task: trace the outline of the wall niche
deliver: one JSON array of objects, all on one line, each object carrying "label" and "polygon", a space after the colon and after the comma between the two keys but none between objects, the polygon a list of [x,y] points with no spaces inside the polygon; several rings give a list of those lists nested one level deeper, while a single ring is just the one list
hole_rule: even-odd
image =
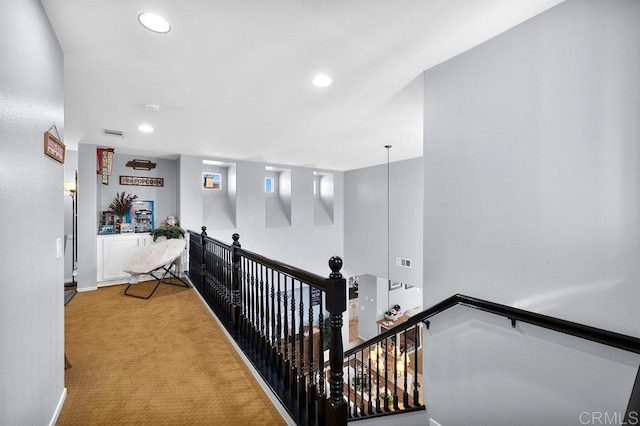
[{"label": "wall niche", "polygon": [[231,230],[236,228],[237,215],[236,164],[222,161],[208,160],[202,160],[202,175],[201,184],[202,188],[203,210],[202,215],[204,224],[208,229],[223,230]]},{"label": "wall niche", "polygon": [[314,205],[313,212],[313,222],[315,226],[328,225],[332,225],[334,222],[334,181],[332,173],[313,171],[313,179],[313,201]]},{"label": "wall niche", "polygon": [[291,170],[287,169],[265,166],[265,173],[264,191],[265,195],[265,226],[268,228],[281,227],[287,227],[291,226]]}]

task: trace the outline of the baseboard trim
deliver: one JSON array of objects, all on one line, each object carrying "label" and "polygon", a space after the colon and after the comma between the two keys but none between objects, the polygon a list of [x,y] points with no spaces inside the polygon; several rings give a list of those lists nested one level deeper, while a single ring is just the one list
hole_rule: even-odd
[{"label": "baseboard trim", "polygon": [[62,408],[66,399],[67,393],[67,389],[68,388],[64,387],[58,403],[50,423],[49,422],[49,426],[55,426],[57,422],[59,416],[62,410]]},{"label": "baseboard trim", "polygon": [[295,426],[296,424],[292,417],[291,417],[278,398],[266,383],[260,374],[255,368],[251,362],[246,356],[242,350],[237,344],[233,338],[228,332],[225,327],[211,309],[190,280],[187,274],[186,278],[190,281],[192,287],[191,289],[199,298],[207,310],[217,323],[225,335],[227,339],[236,351],[271,401],[276,409],[288,425]]},{"label": "baseboard trim", "polygon": [[76,287],[76,291],[79,292],[83,292],[94,291],[98,289],[98,287],[96,286],[92,287]]}]

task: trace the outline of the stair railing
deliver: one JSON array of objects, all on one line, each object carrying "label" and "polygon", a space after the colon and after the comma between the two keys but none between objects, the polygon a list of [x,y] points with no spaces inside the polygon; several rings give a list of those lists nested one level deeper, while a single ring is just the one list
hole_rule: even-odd
[{"label": "stair railing", "polygon": [[407,321],[386,331],[371,339],[346,351],[344,357],[344,394],[347,401],[348,420],[422,410],[425,409],[422,391],[423,376],[422,355],[422,328],[425,324],[414,316]]},{"label": "stair railing", "polygon": [[[385,415],[424,409],[423,395],[419,392],[422,382],[421,339],[423,326],[429,329],[432,317],[457,305],[461,305],[507,318],[515,329],[517,320],[561,333],[577,337],[612,347],[640,354],[640,339],[630,336],[524,310],[468,296],[457,294],[413,316],[403,323],[345,352],[345,396],[348,402],[348,420]],[[623,425],[636,420],[640,409],[640,367],[626,409]],[[413,373],[413,387],[408,379],[408,371]],[[415,351],[415,363],[405,362],[413,359],[410,354]],[[386,389],[385,398],[381,398],[382,389]]]},{"label": "stair railing", "polygon": [[190,247],[189,276],[194,286],[234,339],[298,424],[305,425],[347,425],[347,407],[343,395],[343,346],[341,330],[343,325],[342,315],[346,310],[346,282],[340,272],[342,261],[339,257],[329,258],[330,276],[326,278],[265,257],[242,248],[237,234],[232,234],[233,244],[227,244],[206,236],[206,227],[202,227],[202,234],[189,231]]},{"label": "stair railing", "polygon": [[[330,258],[331,275],[325,278],[242,249],[235,233],[231,246],[208,237],[204,226],[201,234],[190,231],[189,277],[195,287],[225,326],[299,425],[344,425],[349,420],[393,414],[424,409],[422,386],[422,343],[423,327],[429,328],[433,316],[457,305],[462,305],[508,318],[514,328],[519,321],[635,353],[640,353],[640,339],[617,333],[467,296],[455,295],[413,316],[403,323],[345,352],[341,337],[342,315],[346,308],[346,283],[340,272],[342,261],[339,257]],[[625,425],[636,419],[640,409],[640,372],[639,368],[624,417]],[[326,347],[329,351],[328,364],[325,355]]]}]

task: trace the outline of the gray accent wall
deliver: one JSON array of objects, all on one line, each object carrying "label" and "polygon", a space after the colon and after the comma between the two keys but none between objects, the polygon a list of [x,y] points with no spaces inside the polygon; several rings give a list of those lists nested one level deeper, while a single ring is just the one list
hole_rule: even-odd
[{"label": "gray accent wall", "polygon": [[[108,210],[109,205],[117,194],[123,191],[137,195],[139,200],[154,201],[154,226],[157,227],[165,222],[168,215],[177,216],[177,160],[157,158],[152,156],[137,155],[133,156],[118,153],[117,149],[114,154],[112,170],[108,185],[98,183],[98,198],[99,212]],[[119,176],[154,177],[163,177],[163,187],[120,185]],[[156,167],[150,170],[136,170],[126,166],[127,162],[134,159],[143,160],[148,160],[156,164]],[[101,177],[94,172],[94,176],[99,181]]]},{"label": "gray accent wall", "polygon": [[78,231],[77,239],[78,243],[77,286],[78,291],[97,289],[97,247],[98,215],[101,207],[99,202],[96,169],[96,145],[79,144],[78,149],[78,221],[77,227]]},{"label": "gray accent wall", "polygon": [[[425,72],[424,171],[424,306],[429,306],[457,292],[630,335],[640,337],[640,142],[640,2],[629,0],[570,0],[463,54]],[[454,311],[434,320],[425,345],[427,408],[432,419],[442,424],[579,424],[581,411],[624,412],[640,359],[616,351],[520,325],[514,330],[505,320]]]},{"label": "gray accent wall", "polygon": [[0,222],[1,248],[0,264],[5,278],[0,286],[0,425],[53,424],[66,395],[64,384],[64,257],[57,258],[57,240],[64,241],[64,211],[65,195],[63,189],[64,165],[43,154],[44,133],[55,123],[60,137],[64,138],[63,73],[63,54],[40,2],[36,0],[0,1],[0,126],[0,203],[3,207],[3,217]]},{"label": "gray accent wall", "polygon": [[[96,171],[98,145],[86,143],[79,143],[77,155],[78,179],[78,259],[77,268],[78,272],[77,285],[78,291],[96,290],[97,286],[97,237],[100,221],[100,213],[107,209],[109,205],[118,192],[124,191],[138,196],[140,200],[153,200],[155,209],[154,218],[154,227],[162,224],[170,214],[175,216],[178,211],[178,190],[180,183],[178,176],[179,165],[178,160],[173,160],[141,155],[132,156],[115,152],[112,169],[108,185],[102,185],[101,178]],[[118,184],[120,175],[134,176],[162,177],[164,181],[164,187],[135,186]],[[125,164],[132,159],[149,160],[157,164],[155,169],[148,171],[134,170]]]}]

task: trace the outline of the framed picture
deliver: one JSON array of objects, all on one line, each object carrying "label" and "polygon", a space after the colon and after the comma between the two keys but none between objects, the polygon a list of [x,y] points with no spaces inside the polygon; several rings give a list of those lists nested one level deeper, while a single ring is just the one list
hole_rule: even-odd
[{"label": "framed picture", "polygon": [[221,190],[221,173],[206,172],[202,174],[203,180],[203,189],[208,189]]},{"label": "framed picture", "polygon": [[66,153],[65,145],[52,134],[48,130],[44,135],[44,153],[50,157],[63,164],[65,160],[65,151]]},{"label": "framed picture", "polygon": [[395,290],[399,289],[403,287],[403,283],[398,281],[389,281],[389,291]]}]

